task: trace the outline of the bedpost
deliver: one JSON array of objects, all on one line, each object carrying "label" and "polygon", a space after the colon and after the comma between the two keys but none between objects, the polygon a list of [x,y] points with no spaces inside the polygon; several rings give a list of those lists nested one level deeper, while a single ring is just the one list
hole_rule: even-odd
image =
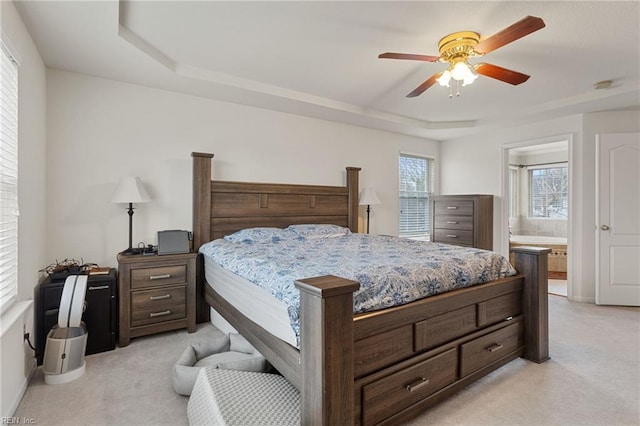
[{"label": "bedpost", "polygon": [[352,232],[357,233],[358,229],[359,183],[359,172],[362,168],[354,167],[346,167],[347,173],[348,204],[348,227]]},{"label": "bedpost", "polygon": [[211,197],[211,160],[214,156],[213,154],[192,152],[193,162],[193,243],[194,252],[198,250],[200,246],[210,240],[211,221],[210,219]]},{"label": "bedpost", "polygon": [[[193,164],[193,221],[192,225],[193,239],[193,249],[196,253],[200,246],[210,240],[211,222],[211,165],[214,154],[192,152]],[[196,322],[200,323],[209,321],[209,306],[204,298],[204,272],[203,259],[198,255],[196,270]]]},{"label": "bedpost", "polygon": [[525,349],[524,358],[539,363],[549,360],[549,337],[548,314],[548,255],[552,249],[537,247],[520,246],[511,249],[515,256],[515,267],[518,272],[524,275],[523,303],[525,332]]},{"label": "bedpost", "polygon": [[353,292],[359,288],[359,283],[334,276],[324,276],[296,281],[295,285],[300,291],[300,312],[301,328],[300,332],[301,376],[301,424],[306,425],[354,425],[354,347],[353,324]]}]

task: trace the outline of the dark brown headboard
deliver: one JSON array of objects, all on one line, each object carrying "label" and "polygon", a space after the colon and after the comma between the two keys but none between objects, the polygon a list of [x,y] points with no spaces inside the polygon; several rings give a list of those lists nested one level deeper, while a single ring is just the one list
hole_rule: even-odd
[{"label": "dark brown headboard", "polygon": [[213,154],[199,153],[193,152],[193,226],[194,250],[198,250],[201,245],[214,239],[222,237],[242,229],[260,226],[283,227],[293,224],[326,223],[348,227],[353,233],[358,231],[358,183],[360,167],[346,167],[346,186],[333,186],[211,181],[211,166]]}]

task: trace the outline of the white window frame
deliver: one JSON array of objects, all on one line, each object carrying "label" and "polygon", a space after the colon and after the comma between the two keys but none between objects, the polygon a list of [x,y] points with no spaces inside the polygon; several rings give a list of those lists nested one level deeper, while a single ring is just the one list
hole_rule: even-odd
[{"label": "white window frame", "polygon": [[15,50],[4,32],[0,41],[1,58],[0,81],[0,314],[5,312],[18,300],[18,149],[18,68],[19,64]]},{"label": "white window frame", "polygon": [[[435,158],[426,155],[407,153],[401,152],[398,159],[398,172],[399,182],[398,197],[399,201],[398,210],[398,234],[400,237],[425,240],[430,240],[431,227],[430,204],[430,198],[435,190]],[[401,163],[403,158],[410,158],[425,161],[426,170],[425,181],[421,185],[417,184],[415,190],[419,186],[427,190],[421,190],[407,191],[406,184],[403,184],[402,170]],[[420,209],[424,208],[420,216],[414,213],[408,212],[406,203],[411,199],[415,200],[416,204],[413,208],[416,209],[421,205]]]},{"label": "white window frame", "polygon": [[509,218],[515,219],[518,215],[519,211],[519,187],[520,183],[519,174],[519,167],[509,166],[509,207]]},{"label": "white window frame", "polygon": [[[542,164],[534,166],[528,166],[527,176],[528,180],[528,189],[529,193],[528,198],[528,217],[532,219],[568,219],[568,205],[569,207],[568,192],[569,185],[568,178],[569,178],[568,171],[568,162],[562,162],[564,163]],[[539,195],[534,192],[533,185],[533,179],[532,175],[534,171],[544,169],[559,169],[561,168],[566,169],[567,178],[566,193],[562,195],[561,203],[561,207],[564,207],[567,211],[567,215],[563,216],[534,215],[535,204],[533,198]]]}]

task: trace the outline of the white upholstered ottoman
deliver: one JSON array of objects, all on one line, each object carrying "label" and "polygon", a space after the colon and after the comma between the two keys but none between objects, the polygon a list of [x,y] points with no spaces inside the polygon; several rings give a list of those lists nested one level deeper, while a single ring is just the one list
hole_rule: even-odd
[{"label": "white upholstered ottoman", "polygon": [[283,377],[275,374],[207,368],[203,368],[199,372],[188,403],[187,413],[190,425],[269,426],[300,425],[300,402],[299,391]]}]

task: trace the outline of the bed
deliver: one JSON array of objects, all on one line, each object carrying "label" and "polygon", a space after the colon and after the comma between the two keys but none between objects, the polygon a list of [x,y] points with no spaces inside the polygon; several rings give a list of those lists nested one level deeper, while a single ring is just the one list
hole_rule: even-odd
[{"label": "bed", "polygon": [[[515,358],[522,357],[538,363],[548,360],[547,263],[548,249],[531,247],[514,248],[516,275],[465,288],[457,289],[390,308],[354,314],[354,293],[361,287],[358,282],[332,275],[297,280],[294,285],[299,291],[299,345],[294,345],[264,329],[259,323],[250,320],[206,282],[203,256],[199,256],[197,282],[199,296],[197,314],[199,322],[207,321],[210,305],[260,351],[276,369],[300,390],[302,424],[396,424],[412,417]],[[212,181],[212,154],[193,153],[193,237],[196,250],[206,243],[248,228],[261,227],[285,228],[297,224],[335,224],[357,232],[358,220],[358,167],[347,167],[345,171],[346,186],[330,186]]]}]

